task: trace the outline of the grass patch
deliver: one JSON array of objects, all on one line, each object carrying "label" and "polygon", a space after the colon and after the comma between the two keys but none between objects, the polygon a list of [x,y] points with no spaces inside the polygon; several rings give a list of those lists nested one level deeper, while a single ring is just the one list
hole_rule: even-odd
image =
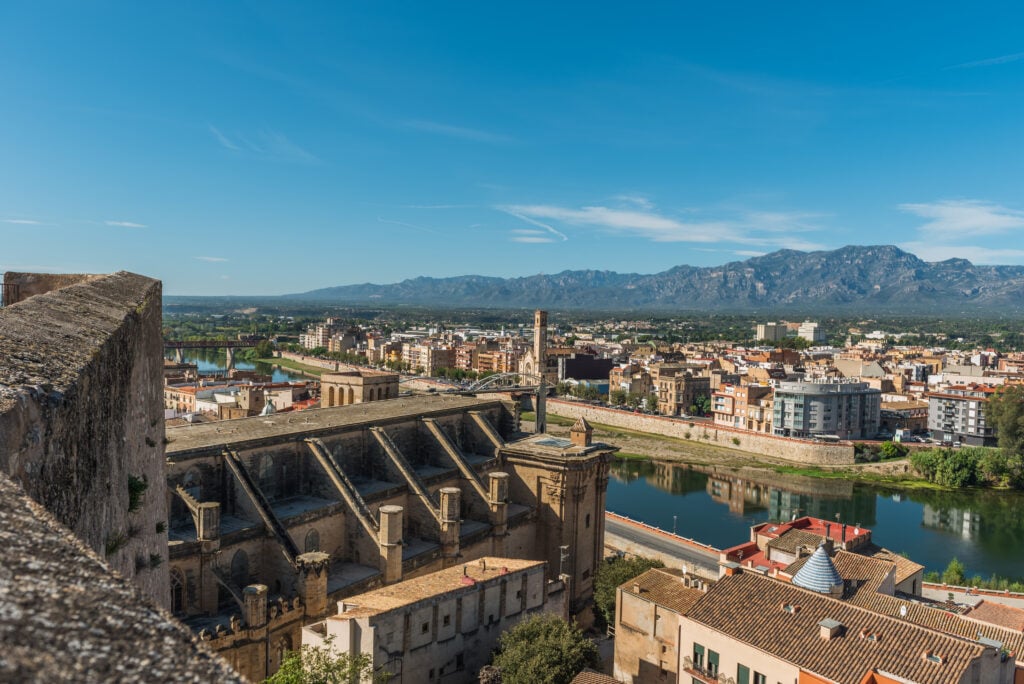
[{"label": "grass patch", "polygon": [[[548,413],[547,420],[548,425],[554,425],[566,427],[570,427],[576,423],[573,419],[567,418]],[[532,411],[525,411],[521,413],[521,420],[525,421],[536,422],[536,413]]]},{"label": "grass patch", "polygon": [[275,358],[269,358],[257,359],[256,361],[303,373],[311,376],[320,377],[323,372],[331,372],[327,369],[320,367],[308,365],[286,358]]},{"label": "grass patch", "polygon": [[647,461],[653,460],[649,455],[627,452],[616,452],[614,456],[615,460],[624,460]]}]

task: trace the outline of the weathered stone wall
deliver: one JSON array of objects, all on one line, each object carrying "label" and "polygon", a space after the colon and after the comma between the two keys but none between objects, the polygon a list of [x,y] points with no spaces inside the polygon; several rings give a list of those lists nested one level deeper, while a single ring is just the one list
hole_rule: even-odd
[{"label": "weathered stone wall", "polygon": [[3,305],[7,306],[17,303],[30,297],[48,292],[72,285],[102,278],[102,275],[82,274],[57,274],[35,273],[5,272],[3,281],[4,287]]},{"label": "weathered stone wall", "polygon": [[[160,282],[120,272],[112,276],[28,278],[9,274],[4,285],[31,284],[19,292],[36,294],[0,311],[0,681],[135,682],[139,681],[240,682],[239,676],[161,609],[168,600],[167,547],[161,388]],[[129,492],[129,477],[137,478],[133,496]]]},{"label": "weathered stone wall", "polygon": [[0,310],[0,468],[122,575],[135,581],[149,597],[161,606],[168,605],[167,545],[162,400],[161,284],[157,281],[123,272],[82,282],[31,297]]},{"label": "weathered stone wall", "polygon": [[717,426],[709,422],[655,416],[599,407],[583,403],[549,399],[547,403],[548,413],[574,419],[584,416],[588,421],[637,431],[663,435],[699,443],[711,444],[802,464],[827,465],[846,465],[854,463],[854,449],[852,444],[827,444],[774,436]]}]

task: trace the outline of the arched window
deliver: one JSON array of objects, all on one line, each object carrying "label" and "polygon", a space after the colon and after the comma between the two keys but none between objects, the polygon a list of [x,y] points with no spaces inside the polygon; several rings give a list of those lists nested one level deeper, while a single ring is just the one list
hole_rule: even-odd
[{"label": "arched window", "polygon": [[316,529],[310,529],[305,538],[305,553],[315,552],[320,550],[320,539],[319,534]]},{"label": "arched window", "polygon": [[347,404],[354,404],[354,391],[352,387],[348,387],[347,392]]},{"label": "arched window", "polygon": [[292,643],[290,636],[286,635],[278,639],[274,648],[274,662],[272,665],[274,671],[279,670],[285,657],[289,651],[293,650]]},{"label": "arched window", "polygon": [[171,599],[171,609],[174,614],[183,614],[186,609],[186,593],[184,576],[178,568],[172,568],[170,575]]},{"label": "arched window", "polygon": [[328,396],[327,407],[331,407],[335,405],[335,390],[334,386],[328,386]]},{"label": "arched window", "polygon": [[250,574],[248,556],[244,550],[238,550],[234,555],[231,562],[231,579],[238,589],[242,589],[249,584],[249,576]]}]

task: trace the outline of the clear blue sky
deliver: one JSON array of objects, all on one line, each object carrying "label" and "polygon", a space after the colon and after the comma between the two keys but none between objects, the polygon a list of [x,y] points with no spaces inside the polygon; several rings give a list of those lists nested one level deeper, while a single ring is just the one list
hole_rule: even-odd
[{"label": "clear blue sky", "polygon": [[276,294],[358,282],[391,282],[418,275],[521,275],[584,268],[652,273],[678,264],[715,265],[782,248],[821,249],[851,244],[895,243],[931,261],[960,255],[979,263],[1024,263],[1024,10],[1019,2],[707,3],[405,3],[57,2],[0,2],[0,269],[105,272],[127,269],[163,279],[167,294]]}]

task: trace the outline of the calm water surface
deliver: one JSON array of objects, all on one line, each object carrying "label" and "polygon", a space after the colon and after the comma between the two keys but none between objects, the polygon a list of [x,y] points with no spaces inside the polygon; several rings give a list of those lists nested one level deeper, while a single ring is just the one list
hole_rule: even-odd
[{"label": "calm water surface", "polygon": [[1024,494],[1016,492],[962,492],[902,491],[841,481],[775,474],[757,470],[699,466],[671,463],[625,461],[614,464],[607,497],[607,509],[670,531],[723,549],[749,539],[749,527],[757,522],[788,520],[795,514],[835,519],[837,514],[842,522],[867,526],[878,544],[905,554],[930,570],[942,571],[954,555],[966,564],[968,575],[1024,577]]},{"label": "calm water surface", "polygon": [[[186,362],[196,363],[200,373],[226,372],[226,356],[224,350],[184,350],[183,357]],[[273,367],[269,364],[263,363],[256,364],[242,360],[236,360],[235,367],[240,370],[256,370],[263,374],[271,374],[274,382],[304,381],[316,379],[301,374]],[[175,357],[173,351],[165,356],[172,361]]]}]

